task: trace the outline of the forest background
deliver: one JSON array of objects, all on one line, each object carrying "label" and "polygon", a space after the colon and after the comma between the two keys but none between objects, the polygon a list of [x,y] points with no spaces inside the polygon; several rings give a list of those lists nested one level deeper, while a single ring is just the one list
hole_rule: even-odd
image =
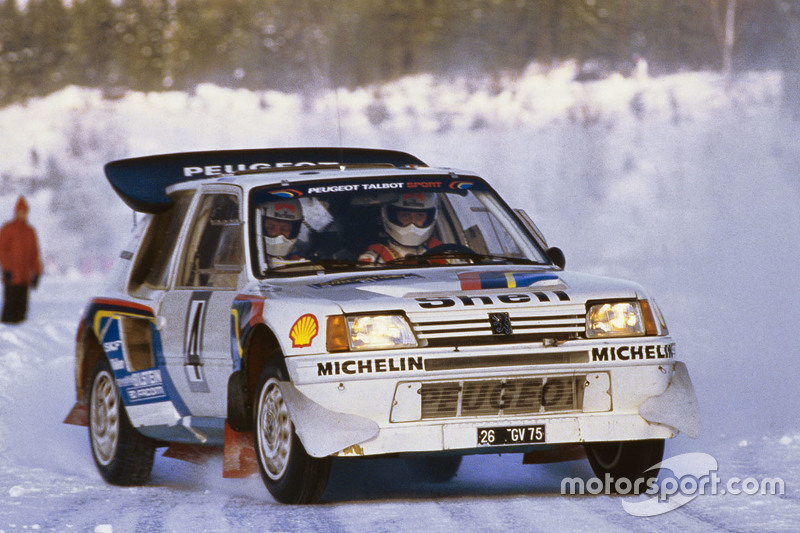
[{"label": "forest background", "polygon": [[638,59],[646,59],[652,76],[691,70],[721,70],[727,72],[780,69],[788,74],[786,83],[795,85],[800,65],[800,0],[229,0],[0,0],[0,106],[46,95],[70,85],[102,89],[109,99],[131,90],[148,92],[172,90],[191,91],[201,83],[212,83],[222,87],[281,91],[311,96],[326,89],[362,87],[420,73],[447,76],[515,74],[534,62],[546,69],[568,59],[580,62],[579,76],[593,80],[613,72],[631,74]]}]

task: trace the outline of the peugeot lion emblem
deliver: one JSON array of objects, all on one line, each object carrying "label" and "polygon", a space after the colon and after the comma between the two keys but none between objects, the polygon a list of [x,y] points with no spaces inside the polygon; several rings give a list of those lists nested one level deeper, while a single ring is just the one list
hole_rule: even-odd
[{"label": "peugeot lion emblem", "polygon": [[489,318],[491,330],[494,335],[511,335],[512,333],[511,321],[508,313],[502,312],[504,313],[490,313]]}]

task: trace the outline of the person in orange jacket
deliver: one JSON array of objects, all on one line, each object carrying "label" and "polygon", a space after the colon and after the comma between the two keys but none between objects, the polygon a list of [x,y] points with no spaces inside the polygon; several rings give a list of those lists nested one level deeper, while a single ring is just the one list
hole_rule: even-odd
[{"label": "person in orange jacket", "polygon": [[29,288],[36,288],[42,272],[37,235],[35,231],[27,222],[29,207],[24,197],[20,196],[15,206],[15,217],[0,228],[0,266],[4,290],[4,300],[1,320],[5,323],[18,323],[25,320],[27,313]]}]

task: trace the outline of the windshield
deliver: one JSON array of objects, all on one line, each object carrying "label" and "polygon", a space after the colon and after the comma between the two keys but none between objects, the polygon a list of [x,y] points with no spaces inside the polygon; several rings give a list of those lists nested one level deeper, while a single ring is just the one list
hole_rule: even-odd
[{"label": "windshield", "polygon": [[261,278],[272,275],[306,275],[315,271],[345,271],[402,268],[425,268],[459,264],[551,264],[546,256],[510,210],[483,181],[473,178],[454,179],[442,176],[393,177],[309,182],[258,188],[251,191],[249,204],[251,257],[255,274]]}]

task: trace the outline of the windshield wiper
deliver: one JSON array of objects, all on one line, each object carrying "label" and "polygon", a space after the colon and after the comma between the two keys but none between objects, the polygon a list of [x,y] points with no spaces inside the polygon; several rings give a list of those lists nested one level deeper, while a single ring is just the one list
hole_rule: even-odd
[{"label": "windshield wiper", "polygon": [[506,262],[511,264],[530,265],[544,265],[545,263],[526,258],[522,258],[505,256],[487,255],[482,257],[484,257],[493,261],[500,262]]},{"label": "windshield wiper", "polygon": [[355,267],[364,266],[364,264],[353,260],[329,259],[316,259],[314,260],[302,260],[295,262],[268,268],[268,273],[283,272],[298,269],[305,269],[319,267],[326,271],[333,271],[353,268]]},{"label": "windshield wiper", "polygon": [[451,264],[445,262],[448,260],[469,260],[472,264],[479,263],[506,263],[513,264],[542,265],[543,263],[524,258],[520,258],[488,254],[481,254],[476,252],[458,251],[448,251],[446,252],[430,254],[419,254],[411,255],[391,261],[390,264]]}]

